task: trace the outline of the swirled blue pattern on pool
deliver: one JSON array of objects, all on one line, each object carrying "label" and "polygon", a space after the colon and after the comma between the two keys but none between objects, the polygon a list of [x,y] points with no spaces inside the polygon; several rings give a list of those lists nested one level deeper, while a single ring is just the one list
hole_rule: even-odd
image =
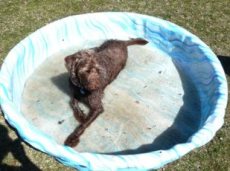
[{"label": "swirled blue pattern on pool", "polygon": [[[219,61],[209,47],[197,37],[184,29],[172,23],[153,17],[131,13],[97,13],[72,16],[59,20],[47,25],[28,36],[13,48],[7,56],[2,66],[0,74],[0,103],[6,119],[18,132],[23,139],[34,147],[53,156],[61,162],[80,170],[139,170],[156,169],[181,157],[192,150],[205,144],[213,138],[217,130],[223,125],[225,110],[227,102],[227,87],[225,75]],[[199,129],[192,135],[188,138],[187,142],[175,145],[171,148],[167,150],[160,150],[134,155],[111,155],[88,153],[80,153],[68,147],[59,144],[52,138],[31,124],[26,120],[21,112],[21,108],[22,95],[25,83],[28,78],[40,64],[41,64],[49,57],[61,50],[64,50],[71,46],[80,44],[87,41],[89,47],[91,42],[107,39],[128,39],[134,37],[142,37],[149,41],[151,47],[156,48],[171,57],[172,61],[177,64],[180,70],[185,72],[188,77],[195,85],[199,95],[200,100],[201,116],[199,120]]]}]

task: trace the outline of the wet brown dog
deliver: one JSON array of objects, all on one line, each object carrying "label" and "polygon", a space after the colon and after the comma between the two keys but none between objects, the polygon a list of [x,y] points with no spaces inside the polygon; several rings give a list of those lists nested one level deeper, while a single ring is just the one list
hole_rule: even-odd
[{"label": "wet brown dog", "polygon": [[[71,103],[74,113],[75,118],[80,122],[80,126],[75,129],[71,135],[66,139],[65,144],[72,147],[76,146],[78,144],[80,136],[84,131],[96,118],[99,114],[103,112],[102,100],[103,96],[103,92],[106,86],[114,80],[119,73],[124,67],[126,63],[128,55],[127,46],[136,44],[143,45],[148,43],[146,40],[139,38],[126,41],[114,40],[109,40],[105,42],[100,46],[95,48],[80,51],[65,58],[65,64],[70,76],[69,82],[71,90],[73,95]],[[84,112],[79,108],[78,103],[79,101],[84,103],[88,106],[90,110],[87,116]]]}]

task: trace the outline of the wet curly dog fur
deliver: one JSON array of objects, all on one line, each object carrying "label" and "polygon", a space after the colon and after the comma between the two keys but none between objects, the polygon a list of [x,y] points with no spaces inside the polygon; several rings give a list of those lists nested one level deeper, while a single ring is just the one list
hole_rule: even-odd
[{"label": "wet curly dog fur", "polygon": [[[139,38],[126,41],[116,40],[109,40],[104,42],[101,46],[90,49],[80,51],[76,53],[69,56],[65,57],[65,64],[70,76],[69,81],[70,88],[72,92],[72,98],[71,103],[74,113],[75,118],[81,123],[68,137],[65,142],[65,146],[66,145],[73,147],[77,145],[79,141],[79,137],[92,122],[96,119],[99,114],[103,112],[102,97],[103,99],[103,92],[107,85],[111,83],[115,79],[119,73],[124,67],[126,63],[128,55],[127,46],[137,44],[144,45],[148,42],[146,40]],[[89,113],[85,114],[78,105],[78,102],[82,102],[86,104],[89,108]]]}]

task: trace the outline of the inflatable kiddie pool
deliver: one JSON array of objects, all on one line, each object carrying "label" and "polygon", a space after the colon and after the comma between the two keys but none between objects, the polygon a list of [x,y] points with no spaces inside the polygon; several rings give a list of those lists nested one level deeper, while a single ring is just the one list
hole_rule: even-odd
[{"label": "inflatable kiddie pool", "polygon": [[[160,168],[166,164],[178,159],[194,149],[199,147],[209,142],[223,123],[227,99],[227,87],[225,75],[218,59],[208,46],[197,37],[184,29],[174,24],[155,17],[131,13],[97,13],[72,16],[50,23],[25,38],[10,51],[3,63],[0,74],[0,101],[4,116],[8,123],[17,130],[22,139],[37,149],[51,155],[64,164],[80,170],[143,170]],[[119,75],[117,79],[106,88],[103,100],[105,112],[97,118],[82,136],[79,144],[75,149],[62,145],[65,139],[77,125],[69,105],[68,75],[64,67],[64,57],[81,49],[89,48],[100,45],[104,40],[111,39],[126,40],[137,37],[144,38],[150,42],[144,46],[129,46],[129,56],[126,66]]]}]

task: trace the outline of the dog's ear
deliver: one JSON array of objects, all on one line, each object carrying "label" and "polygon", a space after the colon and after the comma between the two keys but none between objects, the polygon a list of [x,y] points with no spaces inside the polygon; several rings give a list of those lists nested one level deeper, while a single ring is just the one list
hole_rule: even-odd
[{"label": "dog's ear", "polygon": [[74,55],[70,55],[64,58],[65,62],[65,66],[69,73],[70,73],[71,70],[74,64],[75,62],[76,64],[76,56]]},{"label": "dog's ear", "polygon": [[79,60],[78,59],[76,56],[77,55],[71,55],[66,57],[65,58],[65,64],[66,68],[68,71],[70,75],[70,79],[72,83],[76,86],[80,86],[80,84],[77,78],[76,71],[76,67],[78,63]]}]

